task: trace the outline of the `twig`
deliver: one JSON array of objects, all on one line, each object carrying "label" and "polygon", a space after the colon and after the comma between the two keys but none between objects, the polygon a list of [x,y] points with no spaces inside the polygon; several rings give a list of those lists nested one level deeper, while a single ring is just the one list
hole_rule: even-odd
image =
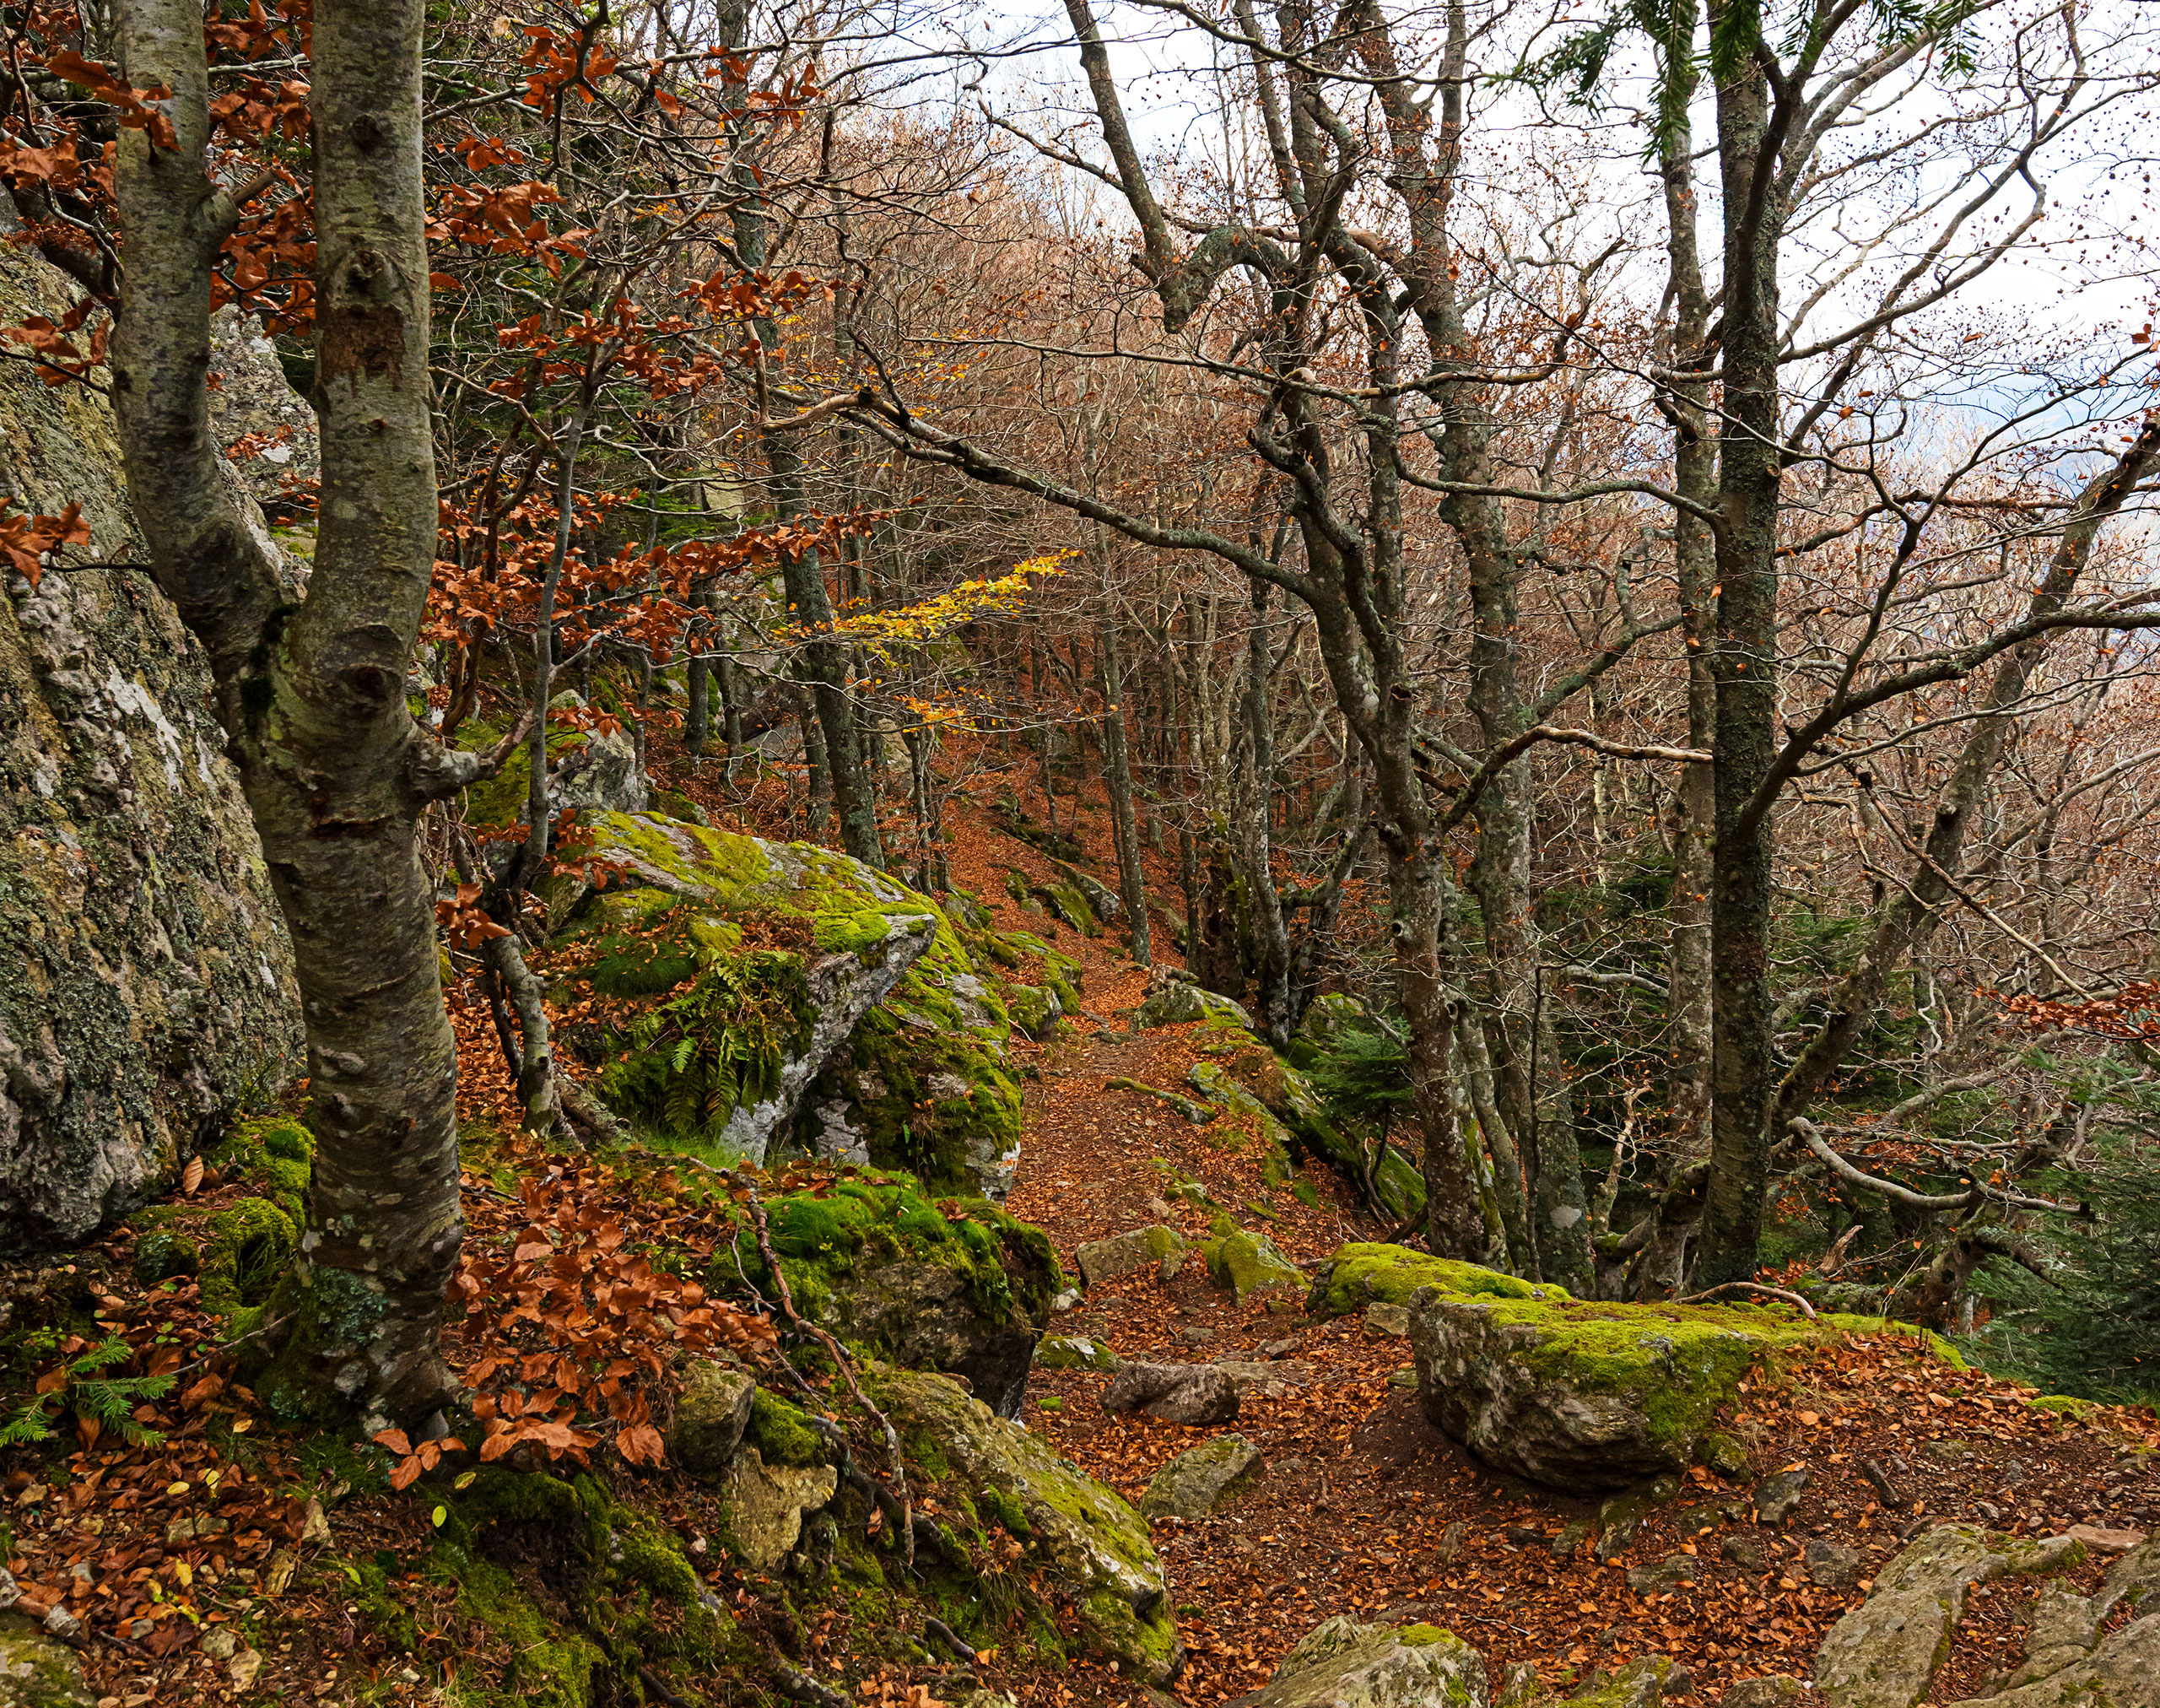
[{"label": "twig", "polygon": [[170,1373],[174,1383],[181,1376],[248,1342],[282,1327],[291,1322],[295,1313],[289,1312],[284,1316],[262,1324],[227,1343],[213,1347],[192,1361],[178,1367]]},{"label": "twig", "polygon": [[852,1708],[845,1695],[783,1661],[773,1657],[769,1662],[769,1669],[783,1695],[809,1708]]},{"label": "twig", "polygon": [[1729,1291],[1744,1289],[1768,1295],[1797,1306],[1809,1320],[1818,1320],[1817,1312],[1805,1298],[1793,1291],[1747,1280],[1736,1280],[1725,1283],[1691,1295],[1671,1302],[1680,1305],[1698,1303]]},{"label": "twig", "polygon": [[638,1668],[640,1678],[647,1692],[670,1708],[693,1708],[693,1705],[686,1699],[672,1692],[649,1665],[640,1663]]},{"label": "twig", "polygon": [[964,1661],[971,1663],[977,1659],[976,1651],[957,1635],[941,1620],[934,1617],[925,1616],[925,1628],[926,1632],[937,1637]]}]

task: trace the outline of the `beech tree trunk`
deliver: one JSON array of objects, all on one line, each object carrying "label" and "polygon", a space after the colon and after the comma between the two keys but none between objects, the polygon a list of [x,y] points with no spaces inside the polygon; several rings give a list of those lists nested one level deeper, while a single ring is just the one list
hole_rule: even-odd
[{"label": "beech tree trunk", "polygon": [[482,774],[477,756],[446,754],[408,715],[405,678],[433,567],[437,516],[429,419],[428,262],[423,235],[419,0],[326,0],[316,8],[312,97],[321,479],[317,554],[305,599],[299,597],[251,508],[229,481],[207,420],[210,267],[239,210],[205,172],[208,92],[201,7],[192,0],[122,0],[116,19],[125,73],[135,87],[166,86],[177,146],[155,149],[142,130],[120,132],[116,188],[130,263],[111,353],[113,395],[132,499],[159,581],[209,654],[217,704],[292,939],[310,1049],[311,1127],[318,1143],[298,1266],[271,1307],[290,1330],[265,1386],[284,1405],[409,1421],[436,1406],[450,1386],[438,1349],[439,1310],[462,1243],[456,1123],[456,1050],[439,988],[433,890],[415,853],[415,823],[425,807]]},{"label": "beech tree trunk", "polygon": [[1719,439],[1720,521],[1716,529],[1714,798],[1716,858],[1711,911],[1713,1032],[1711,1168],[1692,1284],[1698,1289],[1754,1276],[1768,1189],[1768,1112],[1774,1082],[1768,959],[1773,897],[1769,813],[1752,808],[1775,757],[1779,501],[1781,471],[1778,254],[1782,221],[1776,188],[1762,166],[1770,138],[1770,91],[1765,73],[1752,62],[1718,90],[1717,111],[1725,204],[1723,354],[1725,413]]}]

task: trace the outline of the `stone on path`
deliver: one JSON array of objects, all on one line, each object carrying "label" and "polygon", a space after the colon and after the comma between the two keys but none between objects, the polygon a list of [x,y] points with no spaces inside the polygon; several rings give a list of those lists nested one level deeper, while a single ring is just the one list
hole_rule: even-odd
[{"label": "stone on path", "polygon": [[1256,1293],[1282,1289],[1305,1290],[1304,1275],[1275,1246],[1269,1236],[1239,1230],[1207,1242],[1203,1247],[1210,1276],[1216,1285],[1231,1292],[1240,1305]]},{"label": "stone on path", "polygon": [[1826,1636],[1817,1653],[1813,1678],[1827,1708],[1912,1708],[1926,1696],[1974,1585],[2014,1575],[2040,1575],[2075,1564],[2084,1550],[2066,1537],[2034,1543],[2003,1537],[1965,1526],[1941,1526],[1912,1542],[1876,1575],[1869,1599],[1847,1613]]},{"label": "stone on path", "polygon": [[1114,1376],[1102,1397],[1104,1408],[1112,1412],[1142,1411],[1160,1420],[1191,1425],[1201,1425],[1229,1422],[1238,1415],[1240,1387],[1231,1374],[1214,1365],[1127,1364]]},{"label": "stone on path", "polygon": [[1174,1517],[1191,1521],[1206,1516],[1228,1498],[1256,1481],[1262,1457],[1260,1449],[1239,1435],[1226,1434],[1177,1456],[1161,1468],[1151,1481],[1140,1503],[1142,1514],[1150,1518]]},{"label": "stone on path", "polygon": [[1347,1616],[1336,1616],[1313,1630],[1287,1655],[1268,1685],[1235,1700],[1229,1708],[1486,1708],[1489,1699],[1485,1664],[1479,1652],[1447,1631],[1425,1624],[1394,1628],[1358,1624]]},{"label": "stone on path", "polygon": [[1160,1270],[1165,1280],[1174,1276],[1187,1249],[1186,1242],[1175,1230],[1160,1225],[1131,1231],[1099,1240],[1081,1244],[1074,1253],[1085,1287],[1091,1288],[1152,1267]]},{"label": "stone on path", "polygon": [[1754,1511],[1758,1522],[1773,1526],[1781,1525],[1798,1505],[1811,1480],[1811,1472],[1806,1466],[1796,1466],[1765,1478],[1754,1492]]}]

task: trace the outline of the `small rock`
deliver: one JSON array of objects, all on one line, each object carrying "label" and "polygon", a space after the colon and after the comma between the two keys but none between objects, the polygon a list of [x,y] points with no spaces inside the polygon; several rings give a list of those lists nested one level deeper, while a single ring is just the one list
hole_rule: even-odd
[{"label": "small rock", "polygon": [[1765,1544],[1761,1538],[1744,1532],[1736,1532],[1722,1537],[1720,1544],[1720,1555],[1725,1561],[1751,1571],[1760,1570],[1764,1565],[1766,1555]]},{"label": "small rock", "polygon": [[1085,1243],[1077,1247],[1074,1256],[1088,1289],[1154,1267],[1159,1272],[1169,1259],[1181,1259],[1187,1248],[1182,1235],[1169,1227],[1158,1225],[1133,1230],[1101,1240]]},{"label": "small rock", "polygon": [[1364,1332],[1367,1338],[1406,1338],[1409,1332],[1409,1313],[1407,1306],[1375,1302],[1367,1306],[1364,1312]]},{"label": "small rock", "polygon": [[1850,1589],[1856,1584],[1866,1565],[1866,1554],[1860,1549],[1844,1547],[1812,1538],[1804,1547],[1803,1562],[1811,1581],[1825,1588]]},{"label": "small rock", "polygon": [[298,1564],[297,1556],[290,1548],[280,1548],[273,1552],[264,1572],[263,1588],[267,1596],[282,1595],[290,1584]]},{"label": "small rock", "polygon": [[2022,1459],[2012,1458],[2003,1467],[2001,1480],[2005,1487],[2015,1487],[2023,1484],[2029,1473],[2028,1467]]},{"label": "small rock", "polygon": [[1460,1557],[1467,1535],[1468,1526],[1464,1521],[1455,1521],[1447,1527],[1434,1550],[1435,1559],[1441,1564],[1450,1564]]},{"label": "small rock", "polygon": [[1609,1563],[1631,1546],[1640,1527],[1641,1517],[1640,1513],[1627,1513],[1608,1522],[1592,1548],[1593,1558],[1601,1564]]},{"label": "small rock", "polygon": [[1809,1686],[1787,1674],[1737,1680],[1727,1685],[1720,1699],[1720,1708],[1789,1708],[1809,1691]]},{"label": "small rock", "polygon": [[241,1650],[232,1657],[228,1663],[228,1675],[235,1690],[245,1690],[251,1686],[262,1665],[262,1657],[259,1651],[251,1647]]},{"label": "small rock", "polygon": [[226,1627],[217,1626],[205,1632],[201,1640],[202,1651],[214,1659],[229,1661],[237,1650],[238,1640],[234,1632]]},{"label": "small rock", "polygon": [[1051,1370],[1075,1368],[1103,1370],[1115,1369],[1120,1360],[1102,1341],[1076,1336],[1045,1336],[1038,1344],[1034,1363],[1038,1367]]},{"label": "small rock", "polygon": [[1263,1343],[1256,1350],[1261,1359],[1272,1360],[1293,1356],[1300,1349],[1300,1343],[1295,1337],[1290,1337]]},{"label": "small rock", "polygon": [[1239,1304],[1256,1294],[1296,1289],[1301,1298],[1308,1285],[1302,1273],[1281,1253],[1267,1235],[1238,1230],[1207,1242],[1203,1247],[1210,1278],[1217,1286],[1230,1291]]},{"label": "small rock", "polygon": [[[300,1542],[303,1545],[327,1543],[331,1539],[331,1532],[325,1511],[319,1499],[310,1497],[306,1505]],[[196,1531],[198,1538],[207,1533],[202,1524],[198,1522]]]},{"label": "small rock", "polygon": [[1226,1499],[1254,1482],[1261,1462],[1261,1450],[1239,1435],[1225,1434],[1174,1457],[1154,1475],[1139,1503],[1142,1514],[1152,1519],[1169,1517],[1194,1520],[1207,1516]]},{"label": "small rock", "polygon": [[2073,1540],[2082,1543],[2091,1551],[2101,1554],[2118,1554],[2129,1553],[2146,1541],[2146,1532],[2125,1528],[2105,1528],[2083,1524],[2070,1526],[2063,1533]]},{"label": "small rock", "polygon": [[1390,1387],[1407,1389],[1416,1389],[1418,1386],[1417,1369],[1414,1365],[1402,1368],[1390,1373],[1386,1380]]},{"label": "small rock", "polygon": [[1232,1376],[1214,1365],[1134,1364],[1124,1365],[1106,1388],[1101,1403],[1110,1412],[1141,1411],[1164,1421],[1194,1425],[1229,1422],[1236,1418],[1239,1403],[1239,1387]]},{"label": "small rock", "polygon": [[1051,1303],[1053,1311],[1064,1312],[1075,1309],[1083,1302],[1083,1295],[1078,1289],[1066,1289],[1054,1298]]},{"label": "small rock", "polygon": [[1594,1521],[1588,1518],[1576,1518],[1567,1523],[1550,1543],[1550,1550],[1556,1560],[1563,1562],[1573,1559],[1589,1539],[1595,1527]]},{"label": "small rock", "polygon": [[733,1459],[726,1489],[732,1542],[740,1558],[755,1570],[770,1570],[794,1549],[800,1539],[804,1514],[820,1510],[831,1500],[838,1487],[839,1472],[831,1465],[798,1467],[765,1464],[757,1447],[742,1447]]},{"label": "small rock", "polygon": [[1682,1583],[1693,1582],[1700,1576],[1700,1566],[1696,1557],[1682,1554],[1630,1569],[1626,1575],[1628,1588],[1639,1594],[1662,1592]]},{"label": "small rock", "polygon": [[1809,1467],[1802,1465],[1787,1468],[1763,1479],[1754,1493],[1754,1516],[1758,1523],[1780,1527],[1797,1506],[1812,1477]]},{"label": "small rock", "polygon": [[1509,1543],[1518,1548],[1547,1547],[1550,1538],[1541,1530],[1534,1526],[1507,1526],[1503,1532]]},{"label": "small rock", "polygon": [[1186,1344],[1199,1345],[1211,1342],[1216,1338],[1216,1332],[1213,1328],[1203,1326],[1196,1326],[1182,1330],[1180,1338]]},{"label": "small rock", "polygon": [[666,1439],[669,1457],[692,1475],[718,1474],[733,1461],[753,1411],[758,1385],[746,1371],[703,1360],[691,1366],[686,1387],[678,1403]]}]

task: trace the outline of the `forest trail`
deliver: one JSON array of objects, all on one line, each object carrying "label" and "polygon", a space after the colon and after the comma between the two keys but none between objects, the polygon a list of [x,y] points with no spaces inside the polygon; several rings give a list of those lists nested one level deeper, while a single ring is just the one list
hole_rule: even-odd
[{"label": "forest trail", "polygon": [[[1175,1698],[1211,1705],[1258,1688],[1301,1635],[1338,1613],[1380,1624],[1427,1621],[1452,1630],[1484,1651],[1496,1687],[1509,1663],[1535,1662],[1547,1685],[1563,1686],[1646,1653],[1677,1659],[1708,1700],[1741,1677],[1806,1673],[1824,1632],[1860,1600],[1904,1532],[1956,1520],[2038,1535],[2082,1522],[2144,1529],[2158,1507],[2146,1460],[2120,1457],[2131,1445],[2024,1403],[2031,1390],[1935,1362],[1905,1338],[1854,1342],[1806,1361],[1740,1424],[1758,1473],[1807,1465],[1812,1479],[1781,1527],[1757,1523],[1748,1488],[1698,1468],[1677,1499],[1648,1511],[1627,1543],[1593,1553],[1597,1504],[1522,1484],[1485,1468],[1423,1417],[1407,1341],[1355,1316],[1323,1323],[1282,1293],[1238,1303],[1211,1283],[1196,1248],[1172,1281],[1148,1272],[1095,1287],[1049,1332],[1099,1341],[1121,1360],[1230,1364],[1245,1389],[1238,1419],[1220,1429],[1182,1427],[1101,1409],[1108,1372],[1037,1368],[1023,1419],[1083,1470],[1136,1500],[1170,1459],[1228,1430],[1260,1447],[1266,1467],[1256,1485],[1202,1520],[1153,1524],[1191,1657]],[[1134,1030],[1150,976],[1128,959],[1122,931],[1089,938],[1006,896],[1003,871],[1050,869],[1034,850],[978,820],[956,839],[955,879],[986,901],[1001,927],[1032,930],[1083,965],[1084,1009],[1068,1038],[1015,1051],[1034,1071],[1012,1211],[1049,1231],[1077,1288],[1078,1245],[1162,1222],[1198,1246],[1218,1210],[1310,1270],[1346,1240],[1381,1239],[1345,1181],[1315,1165],[1278,1186],[1263,1181],[1259,1154],[1227,1117],[1199,1125],[1123,1079],[1196,1097],[1185,1073],[1219,1037],[1200,1024]],[[1929,1701],[1952,1703],[2017,1654],[2038,1584],[2012,1580],[1979,1593]],[[1150,1697],[1100,1667],[1080,1663],[1056,1678],[1006,1679],[1024,1702],[1146,1703]],[[1908,1510],[1886,1513],[1860,1467],[1871,1459],[1889,1468]],[[1173,1195],[1180,1181],[1200,1185],[1212,1206]],[[2076,1576],[2088,1593],[2106,1563],[2096,1559]]]}]

